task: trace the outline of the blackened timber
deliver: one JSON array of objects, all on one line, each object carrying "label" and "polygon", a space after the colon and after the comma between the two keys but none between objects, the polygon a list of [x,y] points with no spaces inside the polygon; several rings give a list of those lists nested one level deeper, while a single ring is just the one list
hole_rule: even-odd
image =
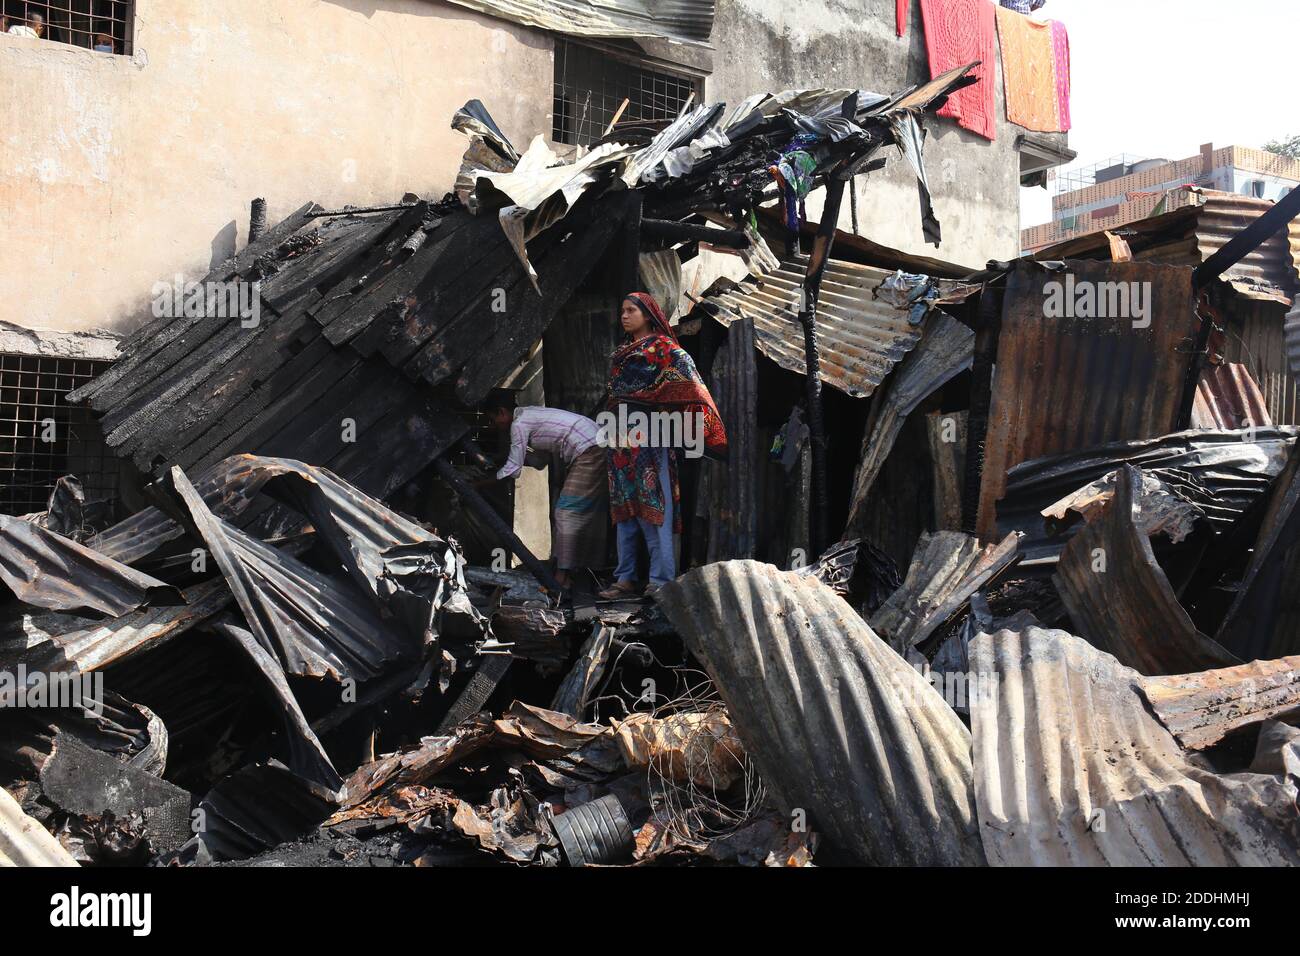
[{"label": "blackened timber", "polygon": [[467,305],[493,286],[502,284],[502,278],[512,266],[518,269],[518,261],[498,221],[492,216],[475,217],[466,214],[454,233],[437,237],[428,258],[429,268],[419,280],[401,295],[402,308],[395,326],[386,320],[373,323],[353,340],[353,346],[365,355],[381,352],[391,365],[400,367],[461,313]]},{"label": "blackened timber", "polygon": [[[512,262],[476,299],[450,321],[446,322],[403,369],[433,386],[458,373],[467,363],[481,358],[490,337],[498,330],[504,316],[511,311],[513,303],[535,301],[538,293],[523,268],[512,254]],[[551,274],[558,268],[562,273],[568,260],[562,253],[568,241],[578,241],[586,231],[594,228],[596,218],[613,215],[619,200],[615,197],[599,201],[583,199],[564,220],[543,232],[529,244],[529,256],[538,275],[538,285],[544,288],[554,281]]]},{"label": "blackened timber", "polygon": [[689,223],[654,219],[643,219],[641,223],[641,234],[648,238],[663,240],[673,243],[688,241],[699,241],[735,249],[746,249],[750,244],[748,237],[743,231],[712,228],[707,226]]},{"label": "blackened timber", "polygon": [[987,434],[992,397],[993,368],[998,347],[1001,318],[1002,293],[985,284],[981,292],[979,309],[980,321],[975,341],[972,374],[971,406],[967,423],[965,473],[962,497],[962,512],[961,529],[968,534],[975,534],[977,527]]},{"label": "blackened timber", "polygon": [[628,192],[622,202],[614,201],[604,204],[608,208],[585,229],[572,235],[547,259],[544,271],[539,273],[540,297],[529,286],[515,294],[524,301],[520,308],[496,315],[496,330],[484,346],[478,360],[466,364],[457,383],[457,397],[467,405],[477,404],[526,356],[532,344],[541,338],[560,308],[567,303],[580,283],[585,279],[616,232],[630,209],[639,206],[640,194]]},{"label": "blackened timber", "polygon": [[428,214],[428,203],[421,203],[402,214],[379,218],[353,236],[332,244],[323,257],[308,271],[287,268],[263,281],[262,290],[263,299],[281,312],[310,289],[325,294],[349,278],[391,256],[405,238]]},{"label": "blackened timber", "polygon": [[[353,353],[327,349],[320,354],[318,364],[296,366],[291,362],[275,379],[277,387],[286,386],[279,396],[270,400],[248,420],[231,429],[205,433],[204,440],[177,452],[177,461],[186,467],[208,467],[234,453],[262,448],[267,440],[282,428],[284,420],[297,416],[305,408],[317,409],[322,398],[329,393],[351,372],[360,366],[361,360]],[[304,352],[294,358],[307,363],[315,353]]]},{"label": "blackened timber", "polygon": [[[133,392],[132,385],[140,379],[134,374],[163,349],[197,329],[200,335],[205,331],[202,327],[203,318],[197,317],[182,321],[169,314],[156,318],[133,336],[133,340],[142,343],[136,349],[123,356],[101,375],[74,393],[73,401],[88,401],[92,408],[101,411],[112,407],[122,396]],[[309,202],[271,229],[257,243],[251,243],[241,252],[209,272],[203,281],[224,281],[250,267],[259,256],[269,253],[308,221],[310,213],[320,207]],[[195,343],[192,337],[188,339],[191,349]],[[129,375],[130,381],[123,382]]]},{"label": "blackened timber", "polygon": [[[458,235],[469,216],[449,216],[439,222],[431,239],[413,255],[404,258],[397,254],[349,275],[327,294],[325,300],[313,310],[313,315],[325,330],[326,337],[333,345],[341,345],[364,333],[375,316],[391,301],[412,294],[418,295],[438,267],[440,259],[448,248],[463,241]],[[367,355],[375,349],[358,348]]]},{"label": "blackened timber", "polygon": [[286,360],[286,348],[306,335],[314,335],[314,324],[301,308],[292,314],[264,322],[258,328],[242,330],[251,339],[246,351],[235,360],[210,363],[207,377],[181,394],[166,408],[164,434],[151,436],[148,441],[155,447],[176,451],[187,447],[193,439],[243,404]]},{"label": "blackened timber", "polygon": [[463,690],[438,726],[437,735],[443,735],[467,718],[482,710],[488,699],[509,670],[513,660],[509,655],[499,654],[485,655]]},{"label": "blackened timber", "polygon": [[483,496],[467,482],[443,455],[435,460],[435,469],[442,479],[453,488],[461,499],[492,532],[497,535],[499,542],[518,558],[539,583],[554,595],[560,595],[563,589],[546,566],[535,557]]},{"label": "blackened timber", "polygon": [[306,327],[299,332],[309,337],[301,349],[295,351],[291,358],[278,367],[267,371],[249,394],[240,401],[229,405],[223,402],[220,415],[196,422],[194,426],[170,437],[161,448],[164,457],[171,459],[184,455],[192,461],[199,461],[213,448],[221,445],[233,435],[242,431],[269,408],[274,408],[285,393],[300,385],[306,377],[316,373],[319,366],[335,353],[319,332],[312,333],[311,327]]},{"label": "blackened timber", "polygon": [[[806,379],[812,471],[812,500],[810,533],[813,555],[820,555],[828,544],[829,498],[828,494],[825,431],[821,393],[820,360],[816,328],[816,316],[820,287],[829,258],[837,227],[839,211],[846,181],[837,175],[830,175],[826,183],[826,195],[820,223],[810,255],[803,286],[799,316],[804,332]],[[851,119],[856,109],[856,94],[845,98],[840,112]]]}]

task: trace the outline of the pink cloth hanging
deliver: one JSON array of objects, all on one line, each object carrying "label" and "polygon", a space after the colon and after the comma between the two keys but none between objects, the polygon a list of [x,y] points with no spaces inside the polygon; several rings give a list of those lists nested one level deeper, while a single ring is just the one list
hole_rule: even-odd
[{"label": "pink cloth hanging", "polygon": [[909,10],[910,0],[896,0],[896,26],[897,36],[901,37],[905,36],[909,15]]},{"label": "pink cloth hanging", "polygon": [[995,5],[989,0],[920,0],[931,78],[937,77],[948,70],[977,60],[981,63],[972,71],[978,82],[953,93],[937,115],[955,119],[959,125],[991,141],[995,139],[995,95],[993,77],[997,74],[994,59],[997,47],[996,36]]},{"label": "pink cloth hanging", "polygon": [[1068,131],[1071,127],[1070,105],[1071,85],[1069,36],[1063,22],[1053,20],[1052,27],[1053,49],[1054,53],[1056,90],[1059,104],[1060,128]]}]

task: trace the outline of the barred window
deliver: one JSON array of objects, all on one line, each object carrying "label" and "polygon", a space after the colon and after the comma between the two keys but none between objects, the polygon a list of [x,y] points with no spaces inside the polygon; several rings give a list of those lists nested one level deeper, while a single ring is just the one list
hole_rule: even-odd
[{"label": "barred window", "polygon": [[123,55],[131,55],[133,42],[134,0],[0,0],[0,30],[6,33]]},{"label": "barred window", "polygon": [[117,461],[105,447],[100,429],[87,408],[68,404],[64,396],[102,372],[110,362],[54,357],[0,353],[0,514],[21,515],[44,510],[57,480],[64,475],[74,475],[82,482],[87,502],[116,498],[118,469]]},{"label": "barred window", "polygon": [[696,81],[691,77],[652,70],[629,55],[625,58],[559,37],[556,41],[554,75],[553,141],[560,144],[589,145],[601,138],[626,98],[628,102],[619,122],[675,119],[696,87]]}]

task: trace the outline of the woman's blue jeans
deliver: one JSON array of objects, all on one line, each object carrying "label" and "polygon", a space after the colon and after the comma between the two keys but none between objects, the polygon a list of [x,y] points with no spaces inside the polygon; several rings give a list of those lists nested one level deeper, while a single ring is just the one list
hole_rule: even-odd
[{"label": "woman's blue jeans", "polygon": [[662,525],[655,525],[643,519],[634,518],[616,523],[618,563],[614,573],[617,581],[634,581],[637,577],[638,538],[644,537],[650,557],[650,584],[657,585],[667,583],[676,577],[673,531],[674,517],[668,459],[669,449],[660,447],[653,450],[657,460],[660,484],[664,498],[664,520]]}]

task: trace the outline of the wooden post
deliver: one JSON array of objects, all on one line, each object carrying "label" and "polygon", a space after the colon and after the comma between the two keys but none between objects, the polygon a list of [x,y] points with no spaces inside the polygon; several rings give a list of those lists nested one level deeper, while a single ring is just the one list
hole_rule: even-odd
[{"label": "wooden post", "polygon": [[558,597],[564,590],[545,565],[534,556],[490,504],[457,470],[444,456],[440,456],[434,463],[438,473],[456,492],[465,503],[488,528],[497,535],[500,542],[518,558],[541,585]]}]

